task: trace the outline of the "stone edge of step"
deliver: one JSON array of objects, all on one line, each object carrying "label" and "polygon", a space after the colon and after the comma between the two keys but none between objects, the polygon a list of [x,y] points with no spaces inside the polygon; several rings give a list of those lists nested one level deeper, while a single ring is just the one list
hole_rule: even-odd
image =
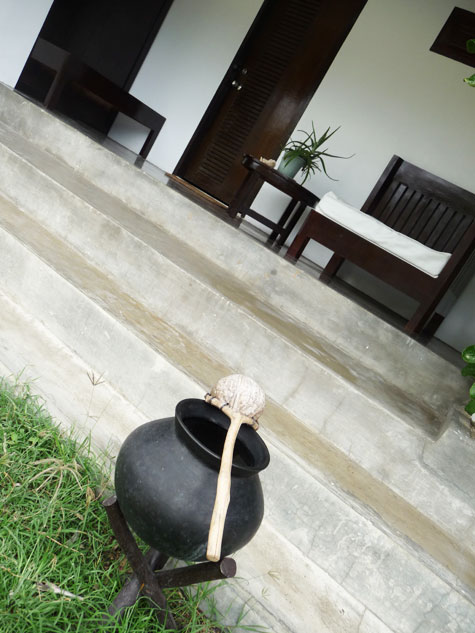
[{"label": "stone edge of step", "polygon": [[[177,192],[154,180],[121,158],[112,154],[74,128],[55,118],[49,113],[2,85],[0,89],[0,97],[7,105],[12,106],[11,101],[15,102],[13,109],[4,107],[4,116],[22,133],[36,142],[46,150],[57,154],[76,169],[84,169],[97,185],[113,195],[117,182],[125,186],[129,198],[125,201],[154,222],[153,211],[150,207],[150,196],[159,188],[164,197],[185,207],[180,219],[185,217],[189,220],[200,210],[200,221],[194,227],[209,244],[209,227],[218,233],[236,230],[209,214],[205,214],[190,201],[184,201]],[[414,341],[347,300],[348,305],[338,319],[319,310],[319,328],[324,333],[337,333],[337,344],[345,349],[353,349],[356,343],[348,335],[355,323],[367,329],[369,344],[358,350],[361,356],[368,356],[371,364],[384,375],[386,370],[388,352],[395,355],[393,365],[397,379],[409,354],[413,368],[417,369],[418,380],[423,382],[422,387],[416,395],[423,398],[430,392],[435,379],[441,378],[441,389],[430,396],[434,408],[441,408],[447,399],[456,399],[462,392],[462,383],[455,368],[428,350],[421,350],[419,345]],[[311,300],[311,287],[315,280],[298,270],[265,249],[260,249],[260,255],[266,259],[271,258],[266,264],[266,269],[278,269],[270,288],[260,288],[267,293],[266,298],[285,297],[276,303],[285,312],[295,314],[297,319],[312,327],[307,316],[315,314],[315,302]],[[68,143],[62,143],[59,147],[55,140],[57,135],[50,133],[51,128],[55,130],[59,127],[73,140],[86,149],[86,157],[79,152],[72,154],[67,151]],[[234,254],[232,263],[221,248],[219,253],[214,253],[215,258],[230,265],[242,277],[243,270]],[[295,294],[292,281],[295,276],[299,277],[299,283],[305,286],[302,292]],[[377,319],[380,332],[373,341],[375,329],[371,326],[373,319]],[[255,272],[245,270],[245,274],[252,273],[245,280],[256,283]],[[32,124],[31,118],[38,116],[43,124],[38,127]],[[325,287],[322,291],[330,300],[334,291]],[[93,167],[91,157],[100,159],[98,165]],[[247,236],[239,234],[236,240],[246,240]],[[427,358],[430,358],[431,372],[427,371]],[[129,185],[136,176],[135,185],[140,183],[140,187]],[[218,239],[218,246],[226,243],[225,239]],[[142,199],[137,206],[137,192]]]},{"label": "stone edge of step", "polygon": [[[232,586],[227,589],[222,591],[222,595],[220,598],[220,603],[223,604],[230,599],[237,596],[237,599],[246,600],[252,595],[252,589],[250,594],[248,588],[246,591],[246,587],[249,581],[253,581],[252,574],[248,581],[245,574],[243,579],[237,581],[237,586]],[[266,600],[261,605],[259,600],[252,610],[260,619],[264,619],[264,621],[274,622],[273,610],[267,612]],[[347,604],[352,604],[354,601],[354,607],[360,600],[355,596],[350,597],[351,591],[345,599],[345,597],[348,590],[347,588],[340,597],[342,601],[351,601]],[[59,405],[58,410],[62,415],[64,411],[64,407],[60,406],[62,404],[58,400],[62,399],[57,396],[53,398],[57,403]],[[51,400],[46,392],[41,389],[43,397],[46,396],[46,399],[49,403]],[[328,572],[323,569],[319,573],[323,579]],[[66,406],[71,406],[68,396],[63,394],[63,395],[66,400]],[[66,353],[66,356],[71,357],[69,350],[62,350],[63,353]],[[336,587],[335,581],[329,581],[331,587]],[[245,560],[247,559],[245,555],[244,563],[245,567],[243,569],[245,570],[247,567]],[[262,589],[264,589],[266,585],[265,580],[262,584]],[[62,392],[64,389],[64,385],[59,386]],[[142,416],[143,419],[138,423],[145,421],[146,417]],[[284,534],[282,533],[280,538],[286,538]],[[251,556],[252,552],[247,552],[248,556]],[[77,357],[73,358],[76,362],[78,361]],[[107,396],[103,396],[103,399],[107,400]],[[133,405],[128,405],[134,410]],[[238,563],[240,556],[238,552]],[[74,392],[77,395],[75,386]],[[303,552],[298,556],[302,557]],[[335,492],[332,488],[331,492],[334,493]],[[252,621],[252,616],[251,618],[248,622]],[[415,555],[413,551],[411,555]],[[441,578],[444,583],[446,581]],[[122,401],[122,396],[119,395]],[[256,547],[258,544],[256,542]],[[431,571],[434,573],[434,570]],[[252,583],[255,585],[255,582]],[[236,610],[239,611],[239,608]],[[363,609],[365,608],[363,605]],[[87,389],[87,382],[86,387]],[[453,583],[452,586],[453,589]]]},{"label": "stone edge of step", "polygon": [[[434,411],[434,419],[438,416],[441,409],[441,397],[439,392],[437,395],[436,393],[436,401],[434,402],[430,401],[428,402],[426,401],[427,405]],[[446,422],[449,418],[450,416],[453,420],[454,416],[453,415],[449,416],[450,409],[450,405],[446,407],[447,411],[443,409],[442,419],[440,419],[439,426],[440,431],[441,431],[445,428]],[[414,394],[414,400],[424,400],[425,393],[424,389],[424,385],[423,385],[421,391],[416,394]],[[461,382],[457,372],[457,380],[456,382],[457,390],[459,390]],[[308,323],[306,323],[303,321],[305,320],[301,321],[300,322],[304,328],[308,327]],[[451,382],[446,380],[443,384],[446,386]],[[407,393],[407,391],[403,390],[399,387],[397,388],[403,393]],[[390,377],[394,377],[394,375],[398,373],[396,372],[392,372]],[[438,431],[433,431],[432,434],[436,436],[437,436]],[[128,231],[128,229],[123,227],[122,228],[126,231]],[[452,391],[453,391],[452,386],[448,388]],[[285,333],[281,333],[283,337],[284,335],[285,337]],[[90,204],[89,202],[85,201],[86,204]],[[58,186],[62,186],[60,182]],[[220,222],[220,226],[224,225]],[[73,132],[78,132],[75,130],[73,130]],[[359,362],[361,362],[361,360],[359,357]],[[432,381],[432,385],[434,383],[433,379]],[[281,308],[277,308],[278,311]],[[425,350],[425,353],[427,353],[427,350]],[[432,360],[434,360],[434,357],[432,357]],[[135,213],[134,209],[132,212]],[[363,363],[363,368],[365,364]],[[71,195],[75,195],[77,194],[73,194]],[[442,359],[438,359],[439,361]],[[447,367],[448,363],[446,363]],[[267,326],[267,324],[264,325]],[[25,160],[27,159],[22,159]],[[453,367],[452,370],[454,369]],[[374,370],[369,370],[372,371]],[[422,397],[421,395],[422,392]],[[411,396],[412,398],[412,393]],[[443,397],[442,400],[443,402]]]},{"label": "stone edge of step", "polygon": [[[253,311],[250,298],[246,302],[246,307],[241,306],[233,297],[226,295],[229,302],[233,304],[238,313],[263,327],[266,332],[283,340],[298,353],[308,357],[310,361],[333,375],[339,380],[346,382],[345,374],[346,367],[353,367],[349,375],[357,374],[357,361],[348,356],[345,362],[341,357],[345,354],[340,351],[339,358],[333,362],[345,369],[345,372],[338,372],[335,368],[321,360],[318,354],[310,352],[311,347],[312,333],[308,331],[308,340],[305,345],[299,343],[297,333],[306,331],[305,325],[292,322],[283,315],[279,315],[277,311],[273,311],[272,320],[265,309],[256,305]],[[98,223],[111,223],[122,231],[127,240],[132,240],[146,249],[150,248],[155,258],[166,260],[182,275],[199,283],[209,292],[218,298],[219,293],[216,288],[205,279],[198,278],[182,265],[157,251],[140,237],[134,234],[117,219],[105,213],[94,204],[77,193],[69,191],[65,185],[48,173],[43,174],[28,158],[8,147],[4,151],[32,171],[32,177],[26,179],[33,182],[35,173],[47,179],[48,183],[54,183],[64,194],[72,196],[73,200],[83,204],[94,213]],[[438,411],[423,410],[419,400],[414,400],[412,407],[414,415],[410,416],[411,424],[417,426],[417,421],[412,419],[420,408],[420,428],[431,437],[436,438],[444,428],[444,420],[438,419]],[[362,366],[358,389],[370,401],[375,401],[375,396],[371,391],[371,373],[364,377],[369,371]],[[381,405],[383,409],[394,406],[395,415],[399,415],[402,421],[407,423],[404,417],[404,412],[396,413],[398,402],[402,402],[404,394],[397,395],[397,387],[391,386],[391,397],[384,391],[387,402]],[[87,240],[78,238],[74,241],[67,236],[75,232],[68,231],[66,235],[64,227],[58,234],[53,225],[49,230],[54,232],[61,239],[65,239],[73,250],[81,254],[81,247],[87,247]],[[41,220],[33,216],[31,210],[27,208],[25,212],[35,223]],[[95,263],[101,267],[107,266],[107,258],[103,261]],[[142,296],[140,300],[147,303],[147,297]],[[12,201],[14,205],[24,202],[17,200]],[[140,216],[140,222],[150,222]],[[111,274],[117,279],[117,273],[111,270]],[[215,348],[217,353],[223,353],[222,349]],[[156,224],[150,223],[150,229],[154,229]],[[94,252],[89,252],[90,258],[94,256]],[[132,210],[124,209],[128,212],[135,214]],[[20,196],[25,188],[20,188]],[[32,204],[31,199],[26,205]],[[98,255],[102,257],[102,250]],[[319,343],[315,338],[314,343]],[[128,291],[133,290],[129,287]]]},{"label": "stone edge of step", "polygon": [[[385,484],[381,484],[385,486],[387,485]],[[381,483],[381,482],[380,481],[380,483]],[[406,509],[407,509],[407,508],[406,507]]]}]

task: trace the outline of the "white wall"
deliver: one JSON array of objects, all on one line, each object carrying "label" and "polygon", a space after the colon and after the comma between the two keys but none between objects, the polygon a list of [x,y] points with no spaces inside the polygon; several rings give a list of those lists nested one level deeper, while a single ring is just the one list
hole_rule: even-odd
[{"label": "white wall", "polygon": [[52,0],[0,0],[0,81],[11,87],[14,87],[27,59],[52,3]]},{"label": "white wall", "polygon": [[[343,155],[356,154],[353,159],[328,161],[329,173],[339,182],[331,182],[323,174],[314,177],[304,185],[319,195],[331,189],[356,207],[361,205],[392,155],[396,154],[470,191],[475,191],[475,164],[473,156],[473,143],[475,128],[475,90],[463,83],[462,78],[473,73],[472,68],[429,51],[433,42],[455,5],[475,12],[475,0],[461,0],[456,3],[445,0],[369,0],[298,125],[297,129],[309,129],[312,119],[321,130],[342,125],[329,144],[331,152]],[[436,334],[439,338],[460,349],[475,340],[475,279],[473,277]],[[342,270],[341,277],[408,317],[416,302],[347,264]],[[264,188],[254,205],[276,219],[285,206],[285,200],[269,188]],[[305,253],[323,266],[331,252],[311,242]]]},{"label": "white wall", "polygon": [[[132,94],[166,117],[166,122],[147,159],[167,171],[173,170],[202,117],[261,5],[263,0],[175,0],[152,47],[131,89]],[[135,125],[121,116],[116,122],[110,135],[128,147],[137,151],[145,137],[145,132],[137,134]]]}]

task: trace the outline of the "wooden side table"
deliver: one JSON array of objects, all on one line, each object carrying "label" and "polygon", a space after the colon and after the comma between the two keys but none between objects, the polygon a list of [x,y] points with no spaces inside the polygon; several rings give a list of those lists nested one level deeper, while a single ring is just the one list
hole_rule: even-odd
[{"label": "wooden side table", "polygon": [[[294,180],[283,175],[275,169],[271,168],[252,156],[245,154],[242,163],[249,173],[228,207],[228,214],[233,218],[239,215],[241,220],[246,216],[251,217],[273,230],[268,239],[267,244],[281,248],[305,210],[307,206],[315,207],[319,200],[317,196],[299,184]],[[292,198],[278,221],[274,222],[254,210],[250,207],[263,183],[267,182]]]}]

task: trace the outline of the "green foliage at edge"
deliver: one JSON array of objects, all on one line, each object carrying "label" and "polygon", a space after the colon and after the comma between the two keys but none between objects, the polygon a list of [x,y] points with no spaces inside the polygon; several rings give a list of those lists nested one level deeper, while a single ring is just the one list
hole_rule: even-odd
[{"label": "green foliage at edge", "polygon": [[[62,432],[52,421],[40,400],[30,392],[29,385],[13,384],[0,377],[0,633],[159,633],[176,633],[159,625],[148,602],[142,598],[132,607],[127,609],[121,622],[105,617],[109,605],[126,580],[130,569],[115,540],[99,499],[110,485],[106,468],[91,451],[88,439],[80,442]],[[165,590],[181,633],[227,633],[235,627],[246,630],[265,633],[264,627],[240,622],[246,615],[246,608],[242,610],[235,625],[224,628],[213,598],[217,583],[205,583],[189,588]],[[204,604],[209,612],[206,618],[201,611]]]},{"label": "green foliage at edge", "polygon": [[[468,376],[475,377],[475,345],[470,345],[462,351],[462,358],[466,364],[464,368],[462,368],[461,372],[463,376]],[[471,415],[475,414],[475,383],[473,383],[469,391],[470,400],[465,407],[465,411]]]},{"label": "green foliage at edge", "polygon": [[462,358],[464,362],[470,365],[475,365],[475,345],[471,345],[467,347],[462,351]]},{"label": "green foliage at edge", "polygon": [[471,415],[473,415],[475,412],[475,399],[471,399],[468,403],[465,408],[465,411]]},{"label": "green foliage at edge", "polygon": [[[468,40],[466,44],[466,48],[469,53],[474,53],[475,55],[475,38],[472,38]],[[469,77],[464,78],[464,82],[473,87],[475,87],[475,74],[474,74]]]}]

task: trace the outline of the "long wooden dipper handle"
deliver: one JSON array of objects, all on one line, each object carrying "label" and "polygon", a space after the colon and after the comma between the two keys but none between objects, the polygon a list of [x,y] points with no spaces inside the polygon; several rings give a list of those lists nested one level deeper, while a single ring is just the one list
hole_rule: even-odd
[{"label": "long wooden dipper handle", "polygon": [[221,557],[221,549],[225,520],[230,499],[231,477],[232,464],[234,448],[237,436],[242,423],[246,421],[246,417],[235,411],[229,410],[226,412],[231,420],[227,433],[223,449],[220,468],[217,483],[216,497],[211,520],[208,538],[207,559],[214,562],[219,561]]}]

